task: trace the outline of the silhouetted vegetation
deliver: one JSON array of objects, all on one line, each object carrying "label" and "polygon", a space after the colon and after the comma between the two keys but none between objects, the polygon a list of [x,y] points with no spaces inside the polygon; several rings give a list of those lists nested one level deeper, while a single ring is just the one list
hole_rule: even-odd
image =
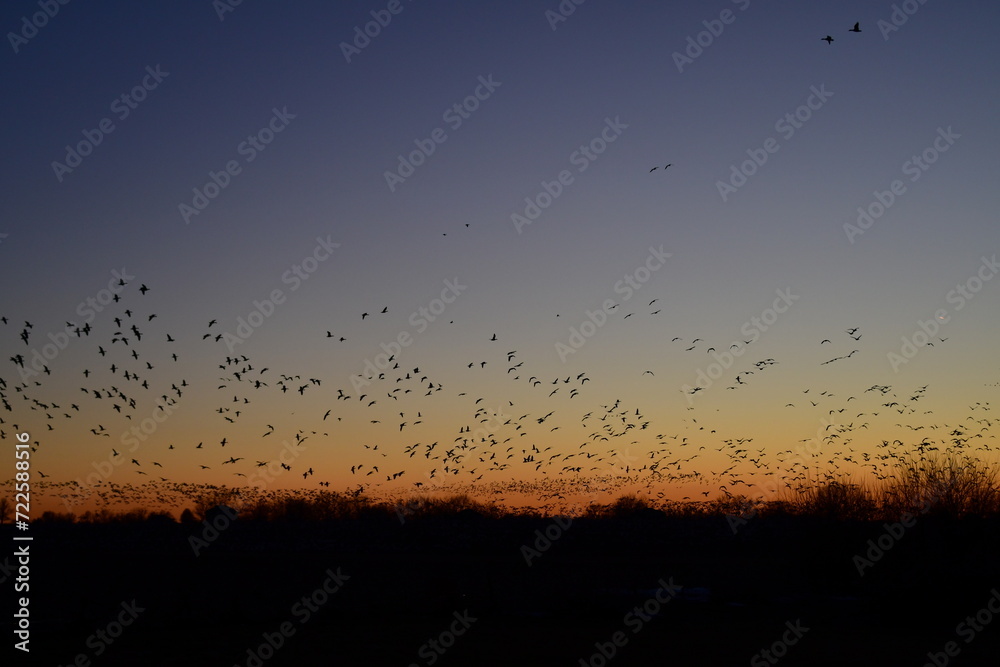
[{"label": "silhouetted vegetation", "polygon": [[[678,501],[632,492],[589,504],[566,494],[566,508],[503,506],[483,501],[473,493],[428,492],[392,499],[369,496],[361,491],[267,490],[188,486],[181,512],[105,508],[78,514],[49,511],[37,519],[38,544],[45,545],[32,562],[42,572],[38,608],[55,609],[73,600],[74,621],[61,621],[59,636],[67,637],[69,656],[94,629],[84,601],[113,592],[114,599],[135,600],[149,610],[128,640],[171,649],[182,619],[200,618],[203,627],[195,637],[203,646],[222,641],[217,663],[232,664],[265,630],[288,618],[289,600],[313,591],[330,570],[341,568],[351,579],[283,649],[284,664],[314,664],[294,654],[315,650],[314,642],[346,627],[345,636],[383,642],[370,628],[392,628],[391,636],[406,632],[411,618],[436,617],[418,628],[401,650],[400,664],[456,610],[466,610],[496,632],[481,640],[493,644],[512,633],[539,627],[535,640],[544,642],[561,628],[581,627],[576,645],[590,647],[634,607],[645,602],[661,577],[672,577],[685,588],[653,628],[683,628],[670,634],[644,633],[642,641],[673,652],[683,639],[730,623],[746,647],[800,614],[864,645],[873,607],[898,620],[892,630],[913,644],[980,608],[997,580],[1000,543],[1000,493],[995,472],[982,464],[944,456],[907,461],[881,482],[813,480],[784,494],[720,493],[697,501]],[[359,639],[356,654],[372,650]],[[948,582],[929,588],[914,582]]]},{"label": "silhouetted vegetation", "polygon": [[[191,506],[181,509],[178,520],[183,524],[205,521],[213,507],[233,508],[241,520],[286,522],[358,520],[395,520],[401,522],[464,514],[496,519],[506,516],[544,518],[560,514],[596,519],[620,519],[661,515],[673,518],[795,516],[847,521],[870,521],[895,520],[905,513],[955,518],[1000,516],[1000,481],[997,470],[975,459],[950,454],[946,456],[923,456],[902,461],[889,476],[876,483],[858,481],[814,480],[778,496],[719,493],[714,498],[698,501],[656,500],[631,492],[605,503],[593,502],[583,507],[559,511],[529,507],[503,507],[466,493],[444,494],[424,493],[396,499],[375,498],[358,491],[272,491],[265,494],[244,489],[213,486],[195,487],[190,497]],[[155,522],[175,522],[174,515],[164,509],[134,508],[114,511],[104,508],[79,514],[48,511],[35,520],[46,524]]]}]

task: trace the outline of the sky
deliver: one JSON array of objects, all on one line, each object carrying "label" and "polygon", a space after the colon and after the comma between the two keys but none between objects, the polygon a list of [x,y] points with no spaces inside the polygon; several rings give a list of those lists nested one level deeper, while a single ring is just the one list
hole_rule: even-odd
[{"label": "sky", "polygon": [[995,344],[1000,300],[996,180],[997,8],[973,2],[518,2],[230,3],[222,0],[179,3],[4,3],[5,158],[0,165],[0,239],[3,438],[29,432],[37,482],[214,484],[403,493],[448,483],[503,496],[509,484],[533,480],[573,493],[594,477],[673,499],[718,491],[726,467],[750,480],[762,455],[780,478],[805,441],[840,433],[803,458],[812,470],[866,471],[845,462],[898,437],[908,448],[928,437],[989,459],[1000,370]]}]

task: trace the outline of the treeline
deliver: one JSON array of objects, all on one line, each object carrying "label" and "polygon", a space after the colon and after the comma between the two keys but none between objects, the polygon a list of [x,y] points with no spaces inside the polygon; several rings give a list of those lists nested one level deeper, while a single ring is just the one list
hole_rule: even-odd
[{"label": "treeline", "polygon": [[[713,500],[699,501],[656,500],[634,494],[623,495],[608,503],[590,503],[566,514],[593,519],[617,519],[633,517],[701,517],[724,516],[743,519],[762,516],[794,516],[857,521],[897,520],[904,514],[952,517],[1000,517],[1000,486],[996,469],[976,460],[949,455],[901,461],[893,475],[878,482],[817,480],[786,489],[777,499],[749,494],[720,493]],[[438,496],[426,494],[395,500],[376,499],[358,492],[317,491],[294,491],[248,496],[245,490],[206,486],[176,518],[170,511],[133,508],[115,512],[107,508],[78,514],[47,511],[35,521],[43,523],[187,523],[204,521],[214,508],[227,507],[235,511],[241,521],[273,521],[390,520],[399,522],[460,515],[496,519],[507,516],[544,517],[558,514],[531,507],[499,507],[464,494]]]}]

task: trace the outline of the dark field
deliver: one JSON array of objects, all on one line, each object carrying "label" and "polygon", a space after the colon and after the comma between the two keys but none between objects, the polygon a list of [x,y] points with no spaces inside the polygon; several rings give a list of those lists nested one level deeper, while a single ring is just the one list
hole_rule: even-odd
[{"label": "dark field", "polygon": [[[934,653],[939,664],[996,665],[1000,644],[1000,610],[1000,526],[998,518],[922,516],[891,534],[884,521],[855,521],[775,514],[753,517],[733,531],[725,516],[671,517],[650,509],[604,517],[567,519],[523,517],[488,518],[470,509],[449,515],[403,517],[373,514],[364,518],[321,521],[227,519],[218,509],[208,514],[222,529],[215,534],[199,521],[180,523],[163,520],[110,523],[35,522],[31,532],[31,664],[70,665],[81,653],[94,665],[747,665],[924,665]],[[876,558],[859,574],[855,556]],[[265,636],[280,647],[270,651]],[[772,650],[770,663],[759,651]],[[948,641],[957,657],[945,654]],[[658,591],[664,584],[684,587]]]}]

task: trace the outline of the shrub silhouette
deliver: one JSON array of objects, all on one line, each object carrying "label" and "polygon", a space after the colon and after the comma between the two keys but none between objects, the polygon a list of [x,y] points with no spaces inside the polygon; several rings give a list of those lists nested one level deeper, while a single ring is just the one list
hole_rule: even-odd
[{"label": "shrub silhouette", "polygon": [[1000,513],[1000,489],[997,482],[997,472],[970,458],[954,454],[906,459],[898,467],[894,477],[886,481],[883,491],[885,509],[894,514],[920,509],[931,515],[948,516],[957,518],[969,515],[986,516]]},{"label": "shrub silhouette", "polygon": [[878,504],[866,487],[858,483],[844,483],[836,481],[811,485],[800,491],[797,503],[793,501],[797,513],[824,519],[841,520],[862,520],[869,519],[877,515]]}]

